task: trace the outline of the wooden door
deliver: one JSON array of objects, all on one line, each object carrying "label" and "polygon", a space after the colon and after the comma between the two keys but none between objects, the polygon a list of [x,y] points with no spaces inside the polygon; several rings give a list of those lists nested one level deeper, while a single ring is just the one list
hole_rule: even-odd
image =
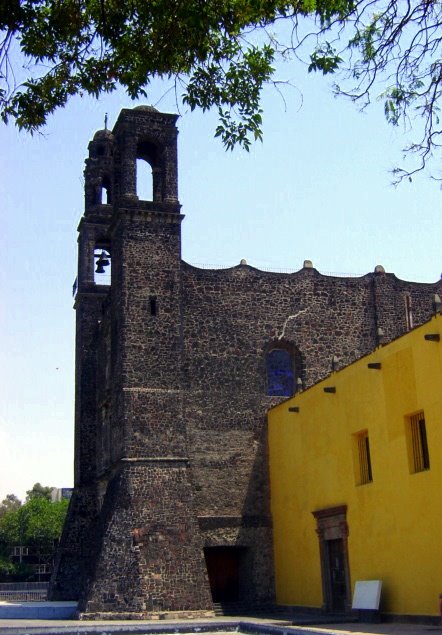
[{"label": "wooden door", "polygon": [[345,611],[347,594],[346,577],[345,567],[344,548],[342,539],[326,540],[328,551],[328,566],[329,568],[328,575],[330,582],[331,611],[341,612]]}]

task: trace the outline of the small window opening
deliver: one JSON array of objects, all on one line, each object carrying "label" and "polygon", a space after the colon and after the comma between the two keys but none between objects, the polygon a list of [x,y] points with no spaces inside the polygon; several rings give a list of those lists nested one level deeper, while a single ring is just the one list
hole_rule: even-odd
[{"label": "small window opening", "polygon": [[405,297],[406,322],[407,330],[409,330],[413,329],[413,321],[412,306],[412,302],[411,297],[408,293]]},{"label": "small window opening", "polygon": [[139,200],[153,201],[153,183],[152,170],[150,165],[145,159],[138,158],[136,162],[136,173],[137,177],[136,190]]},{"label": "small window opening", "polygon": [[100,201],[99,199],[100,204],[111,204],[111,191],[110,180],[107,176],[103,176],[100,192]]},{"label": "small window opening", "polygon": [[266,358],[267,384],[267,396],[292,396],[295,390],[294,381],[294,369],[293,358],[290,352],[284,349],[274,349],[269,351]]},{"label": "small window opening", "polygon": [[157,304],[157,297],[155,296],[149,296],[149,301],[150,315],[153,316],[157,316],[158,307]]},{"label": "small window opening", "polygon": [[430,469],[429,451],[427,437],[425,420],[423,411],[421,411],[407,418],[407,438],[410,472],[415,473],[428,470]]},{"label": "small window opening", "polygon": [[362,485],[367,484],[373,481],[371,460],[369,439],[367,429],[354,435],[355,475],[356,485]]},{"label": "small window opening", "polygon": [[97,149],[97,155],[100,156],[104,156],[105,152],[105,150],[104,146],[100,145]]},{"label": "small window opening", "polygon": [[102,285],[107,285],[107,286],[111,284],[111,258],[110,253],[107,249],[99,248],[94,249],[94,280],[95,284]]}]

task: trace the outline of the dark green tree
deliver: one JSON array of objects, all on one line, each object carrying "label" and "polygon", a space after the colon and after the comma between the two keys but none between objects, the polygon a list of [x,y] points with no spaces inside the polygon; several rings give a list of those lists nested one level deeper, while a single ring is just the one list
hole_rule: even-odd
[{"label": "dark green tree", "polygon": [[13,494],[8,494],[5,498],[0,504],[0,518],[5,514],[11,511],[18,509],[22,504],[20,500]]},{"label": "dark green tree", "polygon": [[42,498],[46,499],[50,501],[51,499],[51,493],[54,488],[49,486],[43,486],[38,482],[34,484],[32,489],[27,491],[26,501],[29,501],[35,498]]},{"label": "dark green tree", "polygon": [[52,543],[60,537],[69,501],[63,500],[53,503],[40,495],[32,498],[19,508],[9,511],[0,518],[0,542],[10,544],[24,545],[47,544]]},{"label": "dark green tree", "polygon": [[[76,94],[98,95],[123,86],[132,98],[149,97],[149,85],[155,77],[170,79],[179,98],[192,109],[218,109],[219,123],[216,132],[228,149],[238,145],[248,148],[252,140],[261,138],[262,113],[260,101],[263,85],[274,81],[275,59],[301,59],[309,70],[339,76],[335,91],[365,106],[374,98],[383,98],[387,121],[394,125],[413,119],[417,139],[407,149],[418,154],[418,163],[411,172],[422,168],[439,146],[442,133],[438,117],[442,86],[442,3],[438,0],[420,0],[410,3],[393,0],[221,0],[149,0],[11,0],[0,3],[0,114],[4,121],[14,119],[19,127],[34,131],[44,124],[48,115]],[[398,171],[398,178],[408,174]]]},{"label": "dark green tree", "polygon": [[57,542],[60,538],[69,502],[63,499],[57,502],[52,502],[44,496],[31,496],[26,503],[9,510],[0,517],[0,577],[15,580],[25,579],[32,575],[32,569],[24,562],[11,559],[11,555],[15,546],[28,547],[43,561],[50,562]]}]

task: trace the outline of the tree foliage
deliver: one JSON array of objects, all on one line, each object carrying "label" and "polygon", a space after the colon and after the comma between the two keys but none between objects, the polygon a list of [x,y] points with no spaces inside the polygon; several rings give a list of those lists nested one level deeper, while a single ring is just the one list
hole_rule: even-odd
[{"label": "tree foliage", "polygon": [[[173,79],[177,97],[192,109],[218,109],[219,123],[216,132],[228,149],[238,145],[248,149],[251,141],[262,137],[261,92],[266,83],[275,82],[274,69],[277,59],[301,59],[310,70],[338,76],[335,91],[365,106],[375,97],[383,100],[387,121],[395,126],[413,120],[418,138],[408,149],[417,153],[419,170],[440,145],[439,105],[442,83],[441,41],[442,3],[438,0],[421,0],[413,3],[396,0],[299,0],[288,2],[277,0],[149,0],[129,0],[123,3],[118,0],[10,0],[0,4],[0,114],[5,122],[12,118],[22,128],[34,131],[44,124],[48,115],[76,94],[98,95],[123,86],[132,98],[149,97],[149,85],[155,77]],[[290,26],[282,30],[286,37],[279,37],[278,23]]]},{"label": "tree foliage", "polygon": [[0,519],[0,543],[7,545],[44,545],[51,544],[60,537],[69,501],[63,500],[54,503],[43,497],[32,497],[23,505],[4,514]]},{"label": "tree foliage", "polygon": [[38,482],[34,484],[32,489],[27,491],[26,501],[29,501],[35,498],[42,498],[46,499],[50,501],[52,492],[54,488],[50,486],[43,486]]},{"label": "tree foliage", "polygon": [[[0,561],[0,580],[11,581],[19,581],[33,579],[35,572],[32,562],[50,562],[53,556],[56,543],[60,538],[69,503],[63,499],[57,502],[52,502],[50,498],[51,487],[45,487],[37,483],[27,493],[27,500],[23,505],[15,495],[8,495],[0,505]],[[24,556],[14,554],[14,547],[20,547],[20,555],[23,547],[29,547],[29,553],[33,554],[31,562],[27,560],[28,550]]]},{"label": "tree foliage", "polygon": [[397,168],[395,173],[398,180],[424,168],[427,162],[435,153],[440,156],[442,129],[440,118],[440,103],[442,95],[442,2],[438,0],[424,0],[413,2],[365,0],[356,3],[345,20],[345,30],[338,21],[319,31],[319,40],[311,59],[309,70],[340,71],[340,80],[335,83],[336,94],[346,96],[364,108],[375,98],[383,101],[385,117],[392,126],[403,125],[405,129],[413,128],[414,140],[404,150],[417,159],[412,170]]},{"label": "tree foliage", "polygon": [[8,494],[5,498],[0,504],[0,518],[9,512],[18,509],[22,504],[20,500],[13,494]]}]

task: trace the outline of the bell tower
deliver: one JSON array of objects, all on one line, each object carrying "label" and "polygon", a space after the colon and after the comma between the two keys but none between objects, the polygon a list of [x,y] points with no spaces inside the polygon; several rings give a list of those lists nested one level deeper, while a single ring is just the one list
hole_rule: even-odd
[{"label": "bell tower", "polygon": [[[90,144],[85,173],[85,213],[79,225],[79,251],[77,313],[75,490],[51,587],[52,599],[72,599],[74,585],[83,617],[92,619],[112,612],[112,616],[143,617],[160,613],[191,612],[205,614],[213,608],[189,477],[186,426],[183,411],[183,373],[181,283],[181,220],[177,181],[177,116],[161,113],[150,107],[139,107],[122,110],[112,132],[99,131]],[[137,161],[146,161],[152,172],[152,200],[142,200],[137,191]],[[103,279],[110,268],[111,280]]]},{"label": "bell tower", "polygon": [[101,356],[102,352],[102,324],[105,307],[109,305],[110,293],[110,275],[100,275],[100,262],[110,263],[110,226],[113,215],[112,195],[114,168],[114,136],[108,129],[97,131],[89,144],[84,173],[85,185],[85,209],[78,227],[78,268],[74,308],[76,312],[75,395],[75,431],[74,490],[56,559],[48,596],[52,600],[77,600],[83,593],[93,565],[97,547],[95,539],[99,513],[99,485],[98,476],[102,462],[101,450],[99,406]]}]

